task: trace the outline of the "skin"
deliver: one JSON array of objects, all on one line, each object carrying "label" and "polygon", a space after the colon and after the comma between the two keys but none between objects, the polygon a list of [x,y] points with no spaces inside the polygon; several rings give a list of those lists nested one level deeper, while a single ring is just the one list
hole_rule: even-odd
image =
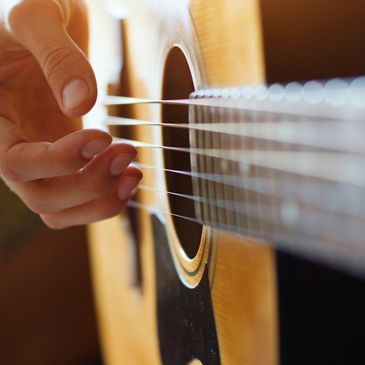
[{"label": "skin", "polygon": [[81,130],[81,117],[93,107],[97,96],[97,88],[94,73],[86,57],[88,36],[86,9],[80,0],[0,0],[2,22],[0,24],[0,175],[10,189],[16,193],[32,211],[37,212],[48,226],[55,229],[60,229],[75,225],[87,224],[114,216],[122,211],[143,176],[139,170],[129,165],[136,155],[136,151],[132,146],[113,144],[110,134],[96,130]]}]

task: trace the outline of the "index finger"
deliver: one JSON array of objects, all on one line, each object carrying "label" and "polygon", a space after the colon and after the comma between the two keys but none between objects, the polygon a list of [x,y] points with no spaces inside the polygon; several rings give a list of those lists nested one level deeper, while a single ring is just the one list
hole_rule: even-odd
[{"label": "index finger", "polygon": [[105,132],[97,130],[81,130],[68,135],[60,139],[53,143],[43,142],[30,143],[25,140],[17,130],[17,128],[10,122],[0,119],[1,124],[0,151],[0,171],[7,181],[19,183],[46,178],[61,176],[73,173],[85,166],[95,155],[100,153],[110,145],[112,141],[111,136]]}]

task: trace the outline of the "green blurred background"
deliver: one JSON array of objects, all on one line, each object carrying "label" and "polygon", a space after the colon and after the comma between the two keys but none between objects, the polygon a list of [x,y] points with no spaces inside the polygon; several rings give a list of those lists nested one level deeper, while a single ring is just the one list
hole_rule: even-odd
[{"label": "green blurred background", "polygon": [[0,260],[5,259],[6,255],[19,246],[23,242],[26,237],[30,237],[41,228],[41,224],[40,220],[36,215],[31,213],[24,205],[8,188],[0,179]]},{"label": "green blurred background", "polygon": [[37,215],[30,212],[23,204],[0,180],[0,364],[9,365],[98,365],[102,363],[99,346],[93,299],[85,228],[81,227],[60,231],[53,231],[45,227]]}]

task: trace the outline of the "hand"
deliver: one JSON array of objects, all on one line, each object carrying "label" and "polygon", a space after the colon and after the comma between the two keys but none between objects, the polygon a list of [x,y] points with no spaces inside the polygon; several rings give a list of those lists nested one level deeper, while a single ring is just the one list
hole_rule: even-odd
[{"label": "hand", "polygon": [[86,10],[80,0],[0,0],[0,10],[3,21],[0,25],[0,175],[11,189],[21,198],[30,209],[39,214],[47,225],[56,229],[89,223],[113,216],[122,210],[142,176],[140,170],[128,166],[136,154],[135,148],[127,145],[113,145],[109,134],[96,130],[82,130],[80,117],[91,109],[95,102],[97,91],[94,73],[85,56],[88,38]]}]

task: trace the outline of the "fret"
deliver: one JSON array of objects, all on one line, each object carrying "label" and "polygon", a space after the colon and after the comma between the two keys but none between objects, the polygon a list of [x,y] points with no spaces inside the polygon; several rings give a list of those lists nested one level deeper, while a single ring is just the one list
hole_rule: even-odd
[{"label": "fret", "polygon": [[[234,202],[234,206],[235,210],[241,210],[241,214],[239,215],[231,214],[230,221],[233,225],[237,224],[241,227],[245,227],[246,231],[249,232],[251,225],[250,220],[250,216],[246,214],[246,208],[247,196],[246,198],[247,193],[245,189],[241,189],[235,185],[234,187],[229,189],[230,200]],[[232,123],[234,123],[234,128],[235,132],[239,130],[239,125],[238,121],[240,118],[240,113],[232,109],[226,112],[229,116],[228,120]],[[229,167],[232,174],[234,176],[240,177],[243,176],[241,162],[235,162],[231,161]],[[235,148],[242,149],[242,138],[237,139],[234,135],[229,135],[229,143]],[[239,207],[239,203],[241,203],[241,209]]]},{"label": "fret", "polygon": [[[244,211],[240,214],[234,214],[233,215],[231,211],[229,222],[232,225],[237,225],[240,227],[244,227],[249,228],[248,215]],[[241,202],[245,203],[245,195],[242,189],[238,189],[237,187],[229,188],[229,196],[231,201],[234,201],[234,206],[237,211],[239,211],[238,207],[238,203]],[[240,124],[238,122],[239,118],[239,112],[232,109],[225,113],[228,114],[228,121],[235,123],[235,128],[238,129]],[[234,176],[242,176],[241,168],[241,163],[230,162],[230,170]],[[241,148],[241,143],[238,144],[234,135],[229,135],[229,142],[232,148]]]},{"label": "fret", "polygon": [[[193,129],[190,132],[190,140],[191,146],[195,146],[200,149],[199,141],[201,141],[201,137],[202,131]],[[192,154],[190,158],[191,158],[191,163],[192,171],[202,171],[201,156],[196,154]],[[202,196],[202,180],[192,176],[193,193],[198,196]],[[194,106],[189,108],[189,123],[195,124],[199,121],[198,117],[199,111],[197,110],[201,107]],[[203,220],[203,203],[197,200],[194,201],[195,214],[198,219]]]},{"label": "fret", "polygon": [[[208,190],[207,184],[209,183],[203,179],[195,179],[193,180],[198,180],[197,186],[199,190],[195,192],[196,195],[202,197],[206,197],[206,193]],[[209,207],[201,201],[200,206],[201,207],[198,218],[203,222],[206,222],[209,216]],[[202,106],[193,107],[195,111],[194,116],[195,118],[194,123],[204,123],[204,111]],[[204,144],[203,145],[204,139],[204,130],[199,130],[196,134],[197,138],[196,139],[196,146],[199,148],[203,148]],[[198,162],[198,166],[199,170],[197,171],[206,171],[206,162],[205,164],[206,157],[202,155],[198,155],[196,158]]]},{"label": "fret", "polygon": [[[270,220],[261,220],[263,231],[270,232],[271,235],[275,236],[277,229],[278,225],[275,221],[275,217],[278,205],[280,206],[281,202],[275,197],[269,194],[266,194],[265,197],[266,204],[273,208]],[[269,151],[277,150],[281,150],[283,147],[281,143],[276,143],[270,140],[264,141],[265,149]],[[269,113],[264,113],[261,117],[261,123],[266,124],[272,122],[277,122],[277,116],[268,114]],[[264,177],[270,181],[278,177],[279,172],[272,169],[267,169]]]},{"label": "fret", "polygon": [[[215,184],[216,188],[216,199],[220,200],[224,202],[232,201],[231,196],[228,195],[228,185],[224,179],[223,184]],[[234,218],[235,214],[227,209],[227,202],[223,208],[218,208],[217,213],[219,221],[224,225],[228,225],[231,220],[232,215]],[[217,133],[212,133],[213,137],[213,142],[212,147],[216,149],[222,149],[225,145],[229,144],[229,142],[226,135],[222,133]],[[225,160],[221,159],[222,160],[216,160],[213,166],[214,173],[224,176],[229,173],[228,165]],[[224,123],[224,111],[220,110],[215,113],[212,119],[213,123],[216,123],[220,124]]]},{"label": "fret", "polygon": [[[204,211],[203,217],[203,221],[209,223],[207,222],[211,222],[210,215],[211,213],[209,205],[205,203],[203,203],[203,213]],[[207,181],[203,181],[201,195],[202,196],[206,198],[209,198],[209,186],[210,182],[209,180]],[[201,123],[206,123],[206,107],[203,106],[200,110],[199,121],[203,122]],[[207,156],[202,156],[201,159],[201,167],[203,172],[207,173]],[[203,149],[205,145],[205,143],[206,133],[205,132],[200,135],[201,141],[200,139],[199,144]]]},{"label": "fret", "polygon": [[[254,185],[254,189],[248,191],[247,198],[248,198],[247,202],[248,206],[253,205],[258,207],[257,215],[249,214],[250,218],[249,221],[250,225],[249,230],[256,232],[262,232],[262,223],[259,217],[261,216],[260,211],[261,210],[260,203],[260,194],[257,190]],[[247,165],[244,161],[240,166],[243,173],[247,168],[248,173],[243,177],[247,176],[253,178],[254,184],[255,185],[255,180],[258,178],[263,178],[261,171],[265,171],[261,169],[257,165],[251,164]],[[243,147],[244,151],[256,150],[258,147],[258,141],[254,138],[250,138]],[[259,121],[258,116],[254,113],[246,113],[245,118],[251,123],[255,123]]]},{"label": "fret", "polygon": [[[219,210],[213,206],[209,206],[207,203],[208,222],[217,222],[219,225],[220,223],[217,212]],[[212,199],[217,199],[216,191],[217,191],[217,184],[212,181],[208,181],[207,186],[206,196]],[[208,149],[214,149],[212,133],[208,131],[204,133],[203,148]],[[214,162],[215,158],[208,156],[205,161],[205,173],[215,174],[214,168],[215,164]],[[208,107],[204,107],[204,123],[211,124],[214,117]]]},{"label": "fret", "polygon": [[[281,217],[283,222],[287,221],[287,226],[292,227],[290,226],[295,226],[296,221],[300,220],[300,205],[297,204],[294,199],[290,199],[290,197],[285,201],[283,202],[281,210]],[[297,183],[300,188],[300,200],[303,201],[303,194],[310,194],[310,188],[308,191],[308,181],[310,180],[302,177],[298,177],[299,181]],[[310,150],[308,147],[300,144],[294,146],[295,150],[304,152]],[[298,116],[293,117],[293,121],[299,126],[301,123],[306,121],[306,118]],[[291,174],[286,174],[289,179]],[[296,163],[301,164],[301,160]]]},{"label": "fret", "polygon": [[[296,236],[297,234],[296,230],[293,230],[291,224],[294,219],[297,212],[296,205],[291,198],[290,195],[286,195],[280,198],[276,203],[276,210],[273,214],[275,215],[276,220],[273,226],[273,237],[279,237],[283,235],[292,235]],[[280,171],[273,169],[269,169],[270,173],[269,177],[271,181],[280,180],[281,182],[281,188],[286,192],[288,185],[293,180],[293,175],[285,171]],[[273,148],[279,150],[294,150],[298,147],[292,145],[288,146],[280,142]],[[295,130],[295,126],[297,125],[297,120],[296,116],[288,116],[288,120],[294,125],[293,129]],[[269,120],[275,123],[279,122],[282,116],[278,115],[279,116],[273,115]],[[300,176],[296,177],[296,179],[300,182]],[[272,145],[268,148],[272,149]]]}]

